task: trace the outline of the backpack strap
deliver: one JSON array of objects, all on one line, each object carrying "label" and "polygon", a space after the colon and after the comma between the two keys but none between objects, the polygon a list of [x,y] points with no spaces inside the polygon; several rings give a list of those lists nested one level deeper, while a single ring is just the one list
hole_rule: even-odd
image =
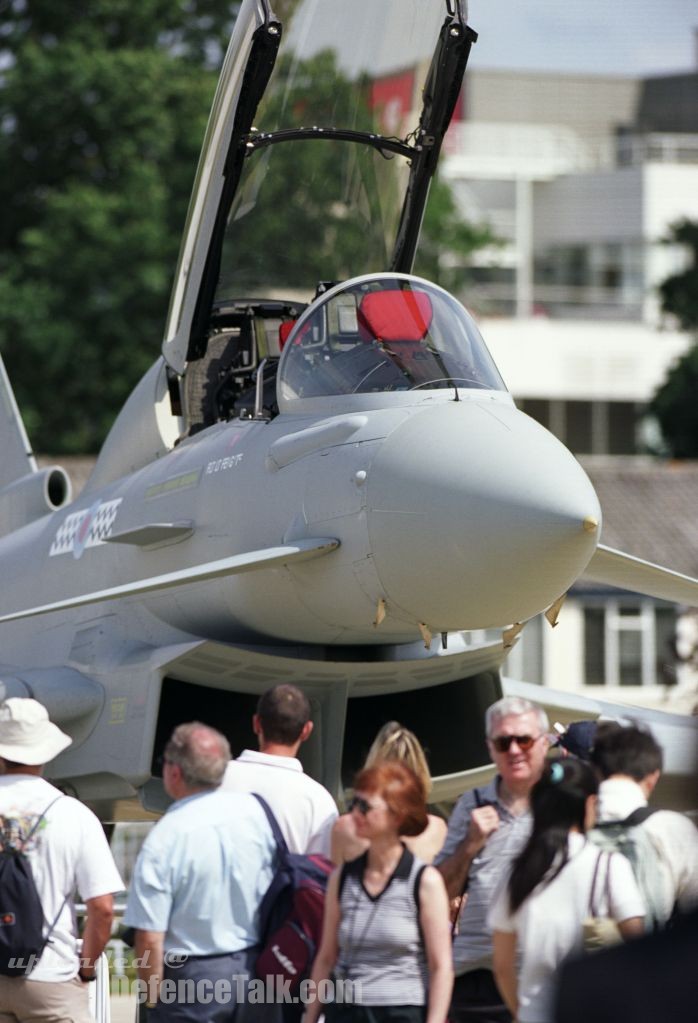
[{"label": "backpack strap", "polygon": [[634,827],[642,823],[655,813],[658,808],[650,807],[646,805],[639,807],[623,820],[608,820],[596,823],[594,827],[602,831],[610,831]]},{"label": "backpack strap", "polygon": [[[62,793],[51,801],[38,818],[22,843],[22,851],[37,830],[39,826],[46,816],[48,812],[65,794]],[[49,927],[43,940],[39,954],[41,956],[61,915],[71,893],[65,895],[58,911]],[[42,914],[46,923],[48,922],[43,911],[43,904],[42,906]]]},{"label": "backpack strap", "polygon": [[62,792],[61,794],[52,800],[37,819],[27,835],[22,842],[22,852],[29,841],[33,836],[51,808],[57,802],[65,796]]},{"label": "backpack strap", "polygon": [[645,805],[638,808],[629,815],[625,820],[621,822],[622,826],[627,827],[633,827],[642,823],[655,813],[657,808],[651,807]]},{"label": "backpack strap", "polygon": [[266,816],[274,838],[278,847],[283,854],[288,854],[288,847],[285,839],[282,833],[277,820],[269,805],[263,797],[257,793],[251,793],[260,804]]}]

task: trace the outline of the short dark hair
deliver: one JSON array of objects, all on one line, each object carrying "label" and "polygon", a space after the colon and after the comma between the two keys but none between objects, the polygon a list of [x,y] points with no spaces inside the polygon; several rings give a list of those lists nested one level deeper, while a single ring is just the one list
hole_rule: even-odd
[{"label": "short dark hair", "polygon": [[650,731],[635,724],[625,726],[615,722],[599,723],[591,753],[591,760],[605,780],[613,775],[627,775],[638,782],[663,767],[663,750]]},{"label": "short dark hair", "polygon": [[354,780],[354,791],[359,790],[380,795],[398,819],[398,830],[400,835],[413,836],[421,834],[428,826],[428,819],[423,784],[413,770],[400,761],[383,761],[360,771]]},{"label": "short dark hair", "polygon": [[258,702],[256,712],[258,716],[265,741],[287,746],[292,746],[299,740],[302,730],[311,717],[310,701],[302,690],[291,684],[280,684],[264,692]]}]

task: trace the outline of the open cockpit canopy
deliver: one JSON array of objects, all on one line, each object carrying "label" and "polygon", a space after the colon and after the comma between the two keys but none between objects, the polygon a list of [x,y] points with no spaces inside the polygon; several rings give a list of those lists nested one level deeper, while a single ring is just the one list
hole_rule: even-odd
[{"label": "open cockpit canopy", "polygon": [[[250,414],[250,406],[275,411],[254,385],[262,362],[278,359],[280,334],[322,290],[365,273],[411,272],[429,186],[457,99],[474,34],[466,25],[463,0],[243,0],[221,75],[198,168],[171,301],[163,353],[169,369],[171,392],[178,391],[188,433],[222,419]],[[266,364],[261,375],[273,376],[276,368]],[[264,392],[271,393],[272,379],[266,379]]]},{"label": "open cockpit canopy", "polygon": [[236,296],[311,294],[317,280],[341,281],[362,272],[373,272],[390,268],[414,153],[426,76],[446,11],[444,0],[363,0],[353,3],[324,1],[282,5],[287,9],[279,52],[256,117],[224,236],[216,302]]}]

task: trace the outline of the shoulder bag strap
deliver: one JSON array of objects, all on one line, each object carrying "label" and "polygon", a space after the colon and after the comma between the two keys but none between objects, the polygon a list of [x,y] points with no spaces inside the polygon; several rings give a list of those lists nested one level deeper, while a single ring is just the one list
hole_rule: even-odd
[{"label": "shoulder bag strap", "polygon": [[[463,902],[469,886],[469,869],[465,877],[460,893],[457,897],[458,901],[456,909],[452,911],[452,918],[451,935],[452,941],[455,936],[461,911],[463,907]],[[477,787],[473,789],[473,793],[475,800],[475,809],[485,805],[480,791]]]},{"label": "shoulder bag strap", "polygon": [[611,917],[611,881],[610,876],[613,853],[609,851],[607,854],[606,879],[605,892],[606,890],[607,915]]},{"label": "shoulder bag strap", "polygon": [[257,793],[251,793],[260,804],[266,816],[274,838],[278,847],[283,854],[288,854],[288,846],[279,826],[276,818],[269,805],[263,797]]},{"label": "shoulder bag strap", "polygon": [[596,898],[595,900],[597,879],[602,858],[604,855],[603,851],[599,851],[597,857],[592,878],[589,901],[589,916],[593,917],[597,915],[596,906]]}]

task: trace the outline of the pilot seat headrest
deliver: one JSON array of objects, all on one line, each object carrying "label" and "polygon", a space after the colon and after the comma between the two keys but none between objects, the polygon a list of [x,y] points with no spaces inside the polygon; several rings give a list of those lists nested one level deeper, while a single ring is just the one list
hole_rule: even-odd
[{"label": "pilot seat headrest", "polygon": [[296,319],[282,321],[279,327],[278,333],[279,337],[279,352],[283,351],[284,346],[291,332],[297,321]]},{"label": "pilot seat headrest", "polygon": [[410,290],[375,291],[364,296],[360,304],[357,315],[360,331],[364,337],[389,342],[416,342],[422,340],[429,329],[433,316],[432,304],[429,295],[422,291]]}]

